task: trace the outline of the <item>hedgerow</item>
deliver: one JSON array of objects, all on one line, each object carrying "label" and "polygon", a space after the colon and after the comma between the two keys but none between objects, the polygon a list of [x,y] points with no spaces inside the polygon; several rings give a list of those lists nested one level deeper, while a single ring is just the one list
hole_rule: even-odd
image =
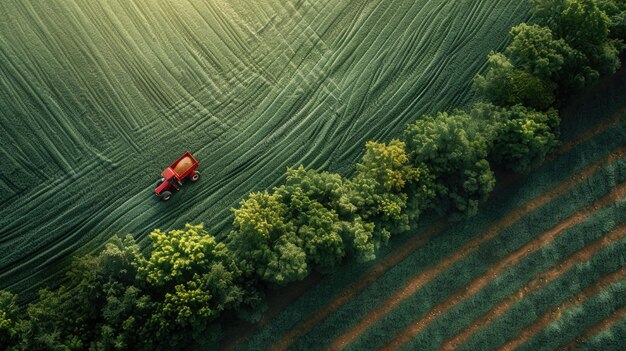
[{"label": "hedgerow", "polygon": [[283,285],[304,278],[313,270],[329,272],[346,260],[366,261],[374,259],[377,251],[394,234],[405,231],[424,214],[460,219],[474,215],[494,188],[495,179],[491,164],[521,172],[542,161],[558,141],[559,117],[555,105],[573,92],[587,87],[601,76],[614,73],[620,65],[618,54],[623,48],[625,7],[621,2],[610,0],[532,0],[537,23],[516,25],[511,31],[511,44],[501,53],[491,53],[485,73],[476,77],[474,86],[484,100],[466,111],[442,112],[433,117],[423,116],[407,126],[401,139],[387,143],[367,142],[363,156],[351,177],[300,168],[288,169],[285,183],[268,191],[250,194],[234,211],[233,228],[224,242],[219,242],[199,225],[166,232],[155,230],[149,236],[153,244],[149,253],[142,253],[134,239],[114,237],[97,256],[88,255],[75,260],[68,274],[68,282],[53,290],[41,289],[38,301],[29,305],[25,314],[18,311],[13,294],[0,292],[0,349],[21,350],[49,349],[54,350],[158,350],[187,348],[196,343],[214,344],[219,337],[221,319],[230,315],[256,321],[264,307],[262,293],[267,284]]}]

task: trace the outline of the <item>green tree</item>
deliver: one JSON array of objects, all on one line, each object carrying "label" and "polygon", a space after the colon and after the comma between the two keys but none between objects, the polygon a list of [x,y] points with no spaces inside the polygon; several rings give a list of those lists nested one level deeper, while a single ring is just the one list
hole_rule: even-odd
[{"label": "green tree", "polygon": [[523,23],[512,28],[510,34],[513,40],[507,47],[504,54],[517,69],[521,69],[541,79],[549,81],[559,81],[562,74],[562,70],[564,65],[574,60],[577,54],[563,39],[554,39],[552,32],[549,28]]},{"label": "green tree", "polygon": [[307,263],[313,263],[320,271],[330,271],[340,263],[345,254],[342,232],[343,227],[340,222],[338,214],[332,209],[327,208],[319,202],[309,197],[300,186],[286,185],[275,189],[275,192],[287,207],[287,217],[296,229],[297,235],[302,241],[307,257]]},{"label": "green tree", "polygon": [[96,325],[97,336],[91,343],[90,349],[101,350],[125,350],[129,349],[142,350],[152,350],[158,348],[155,329],[151,329],[149,321],[155,312],[158,305],[151,295],[146,292],[147,282],[137,278],[137,270],[146,264],[146,260],[135,240],[130,234],[123,238],[114,235],[107,243],[104,249],[98,256],[98,278],[97,283],[102,291],[103,296],[99,319]]},{"label": "green tree", "polygon": [[444,113],[439,113],[434,117],[426,116],[408,125],[404,132],[404,140],[406,141],[410,159],[414,166],[419,169],[427,169],[433,177],[433,184],[436,196],[436,201],[433,206],[436,211],[444,213],[450,212],[453,219],[474,215],[477,211],[479,203],[485,200],[493,189],[495,180],[487,159],[487,154],[491,136],[487,132],[486,125],[474,119],[464,111],[457,111],[452,114]]},{"label": "green tree", "polygon": [[617,39],[626,39],[626,2],[618,0],[599,0],[598,4],[601,10],[605,12],[610,19],[610,25],[609,32],[610,37]]},{"label": "green tree", "polygon": [[21,319],[18,306],[16,300],[16,296],[8,291],[0,290],[0,350],[9,349],[7,348],[16,346],[18,341],[19,335],[18,326],[20,323]]},{"label": "green tree", "polygon": [[541,110],[549,108],[555,101],[555,96],[556,84],[548,80],[542,79],[532,74],[520,69],[516,68],[510,60],[502,53],[491,53],[488,57],[488,65],[485,75],[477,75],[474,80],[474,88],[488,101],[499,106],[512,106],[517,104],[521,104]]},{"label": "green tree", "polygon": [[204,230],[202,225],[194,225],[186,224],[184,229],[172,230],[166,232],[156,229],[149,234],[152,244],[150,255],[145,265],[139,268],[139,273],[152,285],[156,287],[170,287],[187,282],[196,274],[204,272],[215,262],[223,262],[229,265],[231,270],[238,270],[226,245],[217,241],[214,237]]},{"label": "green tree", "polygon": [[599,76],[614,73],[620,66],[619,56],[622,46],[620,42],[609,38],[609,33],[612,23],[610,18],[598,5],[597,0],[532,0],[531,2],[537,19],[540,23],[549,27],[557,38],[564,39],[578,54],[575,60],[565,67],[565,72],[569,74],[570,79],[563,79],[563,87],[566,92],[572,89],[582,89],[597,80]]},{"label": "green tree", "polygon": [[307,259],[303,240],[297,236],[295,224],[288,217],[288,208],[282,200],[279,195],[266,192],[250,193],[247,199],[243,200],[238,208],[234,210],[234,229],[229,234],[229,244],[233,251],[249,273],[255,273],[260,278],[265,281],[281,285],[287,284],[289,282],[303,279],[308,273]]},{"label": "green tree", "polygon": [[187,224],[183,230],[172,230],[165,232],[155,229],[149,236],[152,240],[152,251],[144,266],[139,266],[138,273],[152,288],[154,294],[161,294],[160,302],[151,318],[152,322],[158,326],[157,335],[171,347],[180,348],[192,341],[199,342],[215,339],[215,330],[220,329],[214,322],[224,310],[235,309],[245,300],[246,291],[238,284],[242,278],[242,273],[235,261],[235,257],[224,243],[219,242],[199,225],[191,225]]},{"label": "green tree", "polygon": [[473,108],[471,114],[478,120],[488,120],[493,131],[492,140],[488,156],[497,163],[516,172],[527,172],[532,165],[538,164],[543,161],[548,153],[558,144],[559,128],[560,119],[556,110],[551,109],[546,112],[541,112],[519,105],[508,108],[502,108],[487,104],[478,104]]},{"label": "green tree", "polygon": [[135,277],[137,270],[143,259],[138,247],[131,235],[122,240],[115,235],[106,245],[104,250],[97,256],[88,255],[74,260],[67,275],[67,283],[54,290],[42,289],[39,294],[39,299],[28,307],[23,326],[23,337],[20,343],[20,349],[43,349],[64,350],[83,349],[106,350],[123,350],[127,349],[146,350],[156,349],[153,330],[147,330],[144,322],[151,318],[154,308],[154,301],[138,287]]},{"label": "green tree", "polygon": [[[307,248],[307,254],[322,271],[327,271],[340,262],[341,257],[348,255],[360,261],[366,261],[375,258],[375,252],[380,243],[374,241],[375,224],[371,222],[365,222],[359,213],[359,209],[354,202],[353,184],[350,179],[346,179],[337,174],[307,170],[301,167],[288,169],[286,184],[276,191],[285,199],[296,193],[295,199],[301,198],[290,205],[291,211],[297,210],[302,214],[307,214],[303,218],[296,220],[298,225],[311,222],[314,226],[308,225],[300,229],[300,233],[309,233],[303,235]],[[312,211],[301,211],[299,203],[306,204],[306,209],[311,207]],[[301,215],[291,214],[295,219]],[[319,237],[312,233],[319,232]],[[308,215],[318,213],[319,215]]]},{"label": "green tree", "polygon": [[[407,212],[409,187],[420,183],[424,177],[425,171],[411,164],[406,151],[406,144],[398,140],[393,140],[387,144],[374,142],[367,142],[365,153],[356,167],[356,172],[351,181],[351,201],[356,207],[360,216],[366,221],[377,223],[380,234],[379,242],[386,242],[390,231],[407,231],[410,220]],[[423,207],[415,206],[411,219],[416,220]],[[426,203],[431,193],[426,191],[422,194],[415,194]]]},{"label": "green tree", "polygon": [[289,168],[286,173],[286,179],[284,187],[287,192],[292,192],[296,189],[300,189],[308,198],[321,204],[325,207],[334,210],[341,218],[348,217],[356,213],[356,206],[350,202],[348,191],[350,180],[345,178],[338,174],[327,172],[321,172],[313,170],[307,170],[302,166],[294,168]]}]

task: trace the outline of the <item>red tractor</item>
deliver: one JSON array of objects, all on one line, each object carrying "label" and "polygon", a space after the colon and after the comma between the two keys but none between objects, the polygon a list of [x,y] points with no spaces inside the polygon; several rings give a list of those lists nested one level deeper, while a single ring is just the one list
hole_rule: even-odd
[{"label": "red tractor", "polygon": [[182,182],[185,178],[189,178],[193,182],[197,181],[200,177],[200,173],[196,171],[199,162],[188,152],[185,152],[181,157],[168,167],[161,173],[162,177],[155,183],[155,195],[165,202],[172,197],[172,188],[178,191],[183,184]]}]

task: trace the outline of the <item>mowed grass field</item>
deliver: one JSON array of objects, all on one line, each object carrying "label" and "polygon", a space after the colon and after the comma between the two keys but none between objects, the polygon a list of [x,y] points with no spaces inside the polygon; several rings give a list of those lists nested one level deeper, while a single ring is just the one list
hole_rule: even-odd
[{"label": "mowed grass field", "polygon": [[[96,251],[111,235],[131,233],[143,241],[152,228],[172,229],[203,221],[211,232],[223,237],[232,218],[230,210],[248,192],[265,189],[278,182],[287,167],[301,164],[313,168],[350,173],[367,140],[387,140],[398,135],[405,124],[423,114],[465,105],[471,100],[471,78],[484,66],[486,54],[505,45],[510,27],[528,18],[529,10],[525,0],[463,0],[253,1],[185,0],[181,1],[123,0],[88,1],[4,0],[0,4],[0,262],[0,289],[8,289],[27,297],[45,284],[57,284],[70,255]],[[157,203],[151,189],[161,170],[188,149],[200,160],[201,182],[186,187],[168,203]]]},{"label": "mowed grass field", "polygon": [[501,178],[493,195],[475,218],[455,224],[442,222],[425,225],[412,233],[395,238],[375,262],[362,265],[351,264],[320,280],[274,318],[265,320],[255,334],[247,338],[234,336],[222,346],[226,349],[249,350],[514,350],[552,350],[556,349],[625,350],[626,341],[626,70],[622,69],[617,75],[601,82],[589,92],[574,98],[563,112],[563,144],[544,164],[526,175]]}]

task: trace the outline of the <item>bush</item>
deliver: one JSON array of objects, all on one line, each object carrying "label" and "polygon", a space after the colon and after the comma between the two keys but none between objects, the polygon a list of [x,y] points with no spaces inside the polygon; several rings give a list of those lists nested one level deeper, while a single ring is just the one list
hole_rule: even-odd
[{"label": "bush", "polygon": [[548,80],[542,79],[532,74],[520,69],[516,68],[510,60],[502,53],[491,53],[488,58],[488,66],[485,75],[477,75],[474,80],[474,89],[478,91],[486,100],[496,105],[505,107],[520,104],[542,110],[550,107],[555,101],[555,96],[556,84]]},{"label": "bush", "polygon": [[599,7],[609,16],[611,23],[609,29],[609,36],[616,39],[626,39],[626,2],[617,0],[599,0],[598,3]]},{"label": "bush", "polygon": [[[150,256],[138,270],[138,276],[148,284],[152,294],[160,297],[152,318],[156,326],[156,333],[167,345],[176,349],[193,341],[202,342],[216,338],[219,327],[214,321],[220,316],[223,311],[236,309],[245,301],[247,292],[242,288],[243,273],[236,263],[235,257],[224,243],[219,242],[199,225],[187,225],[184,230],[172,230],[164,233],[158,229],[149,234],[152,241],[152,250]],[[177,338],[170,337],[175,334]]]},{"label": "bush", "polygon": [[515,67],[544,80],[557,82],[561,80],[563,74],[562,70],[565,65],[570,64],[575,58],[577,54],[563,39],[555,39],[550,28],[523,23],[512,28],[510,33],[512,41],[505,50],[504,54],[512,62]]},{"label": "bush", "polygon": [[467,112],[458,111],[452,114],[440,113],[433,117],[427,116],[407,126],[404,132],[404,136],[409,152],[409,157],[414,167],[427,170],[432,177],[436,199],[433,205],[434,209],[443,213],[450,211],[453,219],[474,215],[477,211],[479,203],[486,199],[495,186],[495,180],[487,158],[490,137],[486,131],[486,123],[474,120]]},{"label": "bush", "polygon": [[4,350],[5,345],[11,345],[17,342],[19,333],[17,329],[20,321],[18,307],[16,301],[16,296],[7,291],[0,291],[0,350]]},{"label": "bush", "polygon": [[489,158],[499,165],[520,173],[528,171],[531,166],[541,163],[549,152],[558,144],[559,127],[560,119],[556,110],[551,109],[546,112],[542,112],[527,108],[521,105],[517,105],[510,108],[501,108],[486,104],[481,104],[474,107],[471,114],[477,119],[489,119],[493,130],[492,141],[489,151]]},{"label": "bush", "polygon": [[409,216],[407,212],[407,204],[408,198],[407,189],[410,184],[417,184],[421,181],[423,170],[412,165],[405,150],[405,143],[398,140],[393,140],[388,144],[370,142],[366,143],[366,150],[360,163],[356,165],[356,172],[351,181],[349,200],[357,209],[357,213],[366,221],[377,223],[377,244],[386,242],[391,231],[397,232],[407,230],[409,223]]},{"label": "bush", "polygon": [[565,91],[585,88],[598,79],[599,76],[613,73],[620,67],[619,54],[623,47],[620,42],[609,38],[609,31],[613,24],[611,18],[600,8],[595,0],[532,0],[531,3],[537,19],[539,23],[550,28],[557,38],[563,39],[569,46],[579,53],[571,63],[565,67],[565,73],[570,75],[571,79],[563,79],[562,83]]},{"label": "bush", "polygon": [[248,273],[255,273],[261,280],[281,285],[297,280],[303,279],[308,273],[307,259],[303,240],[296,235],[296,227],[288,218],[288,208],[283,202],[279,195],[263,192],[250,194],[247,199],[242,201],[239,208],[234,210],[234,228],[229,235],[229,244],[233,251],[241,261]]}]

